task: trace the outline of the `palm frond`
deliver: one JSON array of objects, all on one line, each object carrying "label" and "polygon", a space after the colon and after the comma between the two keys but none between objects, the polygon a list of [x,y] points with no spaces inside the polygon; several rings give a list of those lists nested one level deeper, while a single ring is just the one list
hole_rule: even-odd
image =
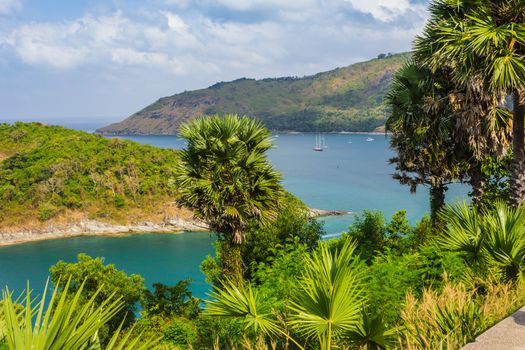
[{"label": "palm frond", "polygon": [[478,262],[483,258],[484,236],[482,219],[476,208],[469,207],[465,201],[450,205],[447,205],[445,209],[439,213],[440,219],[446,225],[446,229],[436,239],[438,245],[447,250],[466,253],[467,259],[471,262]]},{"label": "palm frond", "polygon": [[304,271],[298,282],[298,288],[294,295],[290,308],[293,312],[291,324],[300,332],[309,338],[319,339],[323,347],[328,349],[332,341],[346,331],[354,330],[359,322],[361,309],[364,303],[363,282],[363,273],[360,263],[353,255],[356,246],[355,242],[348,240],[340,251],[332,253],[327,245],[323,245],[307,259]]},{"label": "palm frond", "polygon": [[[82,284],[74,294],[69,293],[70,281],[68,281],[59,294],[58,289],[54,289],[47,304],[47,296],[48,284],[46,284],[43,295],[39,298],[32,298],[29,285],[20,306],[12,298],[12,293],[7,289],[3,291],[3,311],[7,344],[9,349],[26,350],[40,350],[63,349],[80,350],[95,347],[97,343],[97,335],[100,328],[104,325],[122,309],[123,305],[121,298],[116,298],[114,294],[110,296],[99,305],[95,304],[95,299],[100,292],[100,288],[88,301],[82,302],[81,295],[84,284]],[[135,338],[132,343],[137,344],[143,341],[139,338]],[[154,342],[145,341],[153,348]],[[131,349],[135,347],[121,347],[121,349]]]},{"label": "palm frond", "polygon": [[258,296],[257,292],[253,289],[251,285],[243,286],[238,286],[231,281],[227,281],[221,289],[215,286],[215,291],[209,296],[213,299],[207,303],[205,310],[206,315],[217,316],[238,317],[242,318],[246,329],[249,329],[257,333],[261,331],[265,334],[274,334],[278,333],[278,327],[275,320],[272,319],[271,311],[268,307]]}]

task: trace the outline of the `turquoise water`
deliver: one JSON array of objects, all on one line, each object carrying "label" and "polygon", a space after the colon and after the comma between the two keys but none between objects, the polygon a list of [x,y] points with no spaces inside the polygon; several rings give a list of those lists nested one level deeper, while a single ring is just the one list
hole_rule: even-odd
[{"label": "turquoise water", "polygon": [[146,286],[151,287],[152,283],[159,282],[172,285],[183,279],[192,278],[191,291],[202,298],[209,288],[205,281],[205,277],[199,269],[200,263],[206,255],[213,254],[215,237],[207,233],[188,233],[177,234],[143,234],[119,237],[77,237],[34,242],[0,248],[0,285],[9,287],[17,291],[23,290],[29,280],[33,289],[40,292],[45,284],[48,274],[48,268],[59,260],[74,262],[78,253],[82,252],[94,257],[103,257],[105,262],[115,264],[118,269],[124,270],[129,274],[133,273],[142,275],[145,279]]},{"label": "turquoise water", "polygon": [[[393,154],[388,147],[388,139],[383,135],[373,135],[374,141],[366,142],[368,135],[351,135],[333,134],[325,135],[327,147],[323,152],[314,152],[315,135],[309,134],[287,135],[283,134],[275,137],[276,148],[270,151],[270,158],[275,167],[284,173],[283,185],[311,207],[358,213],[366,209],[381,210],[388,216],[400,209],[407,209],[409,221],[415,223],[429,208],[427,190],[423,187],[415,194],[410,194],[408,187],[402,186],[390,177],[394,170],[387,162]],[[173,284],[182,278],[193,277],[192,291],[202,298],[208,288],[199,269],[200,263],[205,256],[213,253],[213,237],[205,233],[186,233],[175,235],[151,234],[122,237],[81,237],[35,242],[0,248],[0,286],[8,285],[17,290],[23,288],[28,279],[36,290],[45,283],[49,267],[58,260],[73,261],[79,252],[84,252],[92,256],[103,256],[106,262],[114,264],[128,273],[137,273],[145,277],[147,286],[155,282]],[[166,148],[182,148],[185,142],[173,136],[129,136],[135,141]],[[328,235],[336,235],[345,230],[352,221],[353,214],[323,219]],[[465,185],[452,185],[447,194],[448,201],[466,197],[467,189]]]},{"label": "turquoise water", "polygon": [[[330,134],[324,135],[327,147],[323,152],[314,152],[315,134],[279,134],[275,139],[276,148],[270,151],[270,158],[275,167],[284,173],[283,186],[313,208],[347,211],[358,213],[366,209],[383,211],[388,217],[400,209],[406,209],[409,220],[414,223],[422,217],[429,209],[428,190],[424,187],[418,188],[417,194],[410,194],[409,188],[392,179],[393,167],[387,161],[395,154],[389,149],[388,138],[384,135],[364,135]],[[184,145],[183,140],[174,136],[128,136],[127,138],[142,143],[154,145],[159,147],[181,149]],[[354,216],[348,215],[323,219],[328,234],[337,234],[347,229]],[[451,185],[447,194],[448,201],[467,197],[467,189],[465,185]],[[366,141],[369,136],[373,138],[372,142]]]}]

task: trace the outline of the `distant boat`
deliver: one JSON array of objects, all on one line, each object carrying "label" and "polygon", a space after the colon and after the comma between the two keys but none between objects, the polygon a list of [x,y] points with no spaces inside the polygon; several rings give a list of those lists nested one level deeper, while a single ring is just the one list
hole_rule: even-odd
[{"label": "distant boat", "polygon": [[350,138],[349,136],[348,144],[352,144],[351,136]]},{"label": "distant boat", "polygon": [[315,151],[319,151],[317,152],[323,151],[325,147],[324,142],[324,137],[323,139],[322,135],[317,135],[316,138],[316,143],[314,148],[312,149]]},{"label": "distant boat", "polygon": [[371,142],[375,140],[374,139],[370,137],[369,136],[366,140],[367,142]]}]

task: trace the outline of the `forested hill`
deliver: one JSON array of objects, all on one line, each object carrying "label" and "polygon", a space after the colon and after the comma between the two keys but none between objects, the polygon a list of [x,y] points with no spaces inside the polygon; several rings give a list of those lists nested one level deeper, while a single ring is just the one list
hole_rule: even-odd
[{"label": "forested hill", "polygon": [[48,126],[38,123],[16,123],[11,125],[7,124],[0,124],[0,228],[21,226],[25,227],[32,222],[37,223],[59,218],[66,218],[76,214],[86,218],[123,222],[141,218],[163,217],[176,196],[173,171],[178,161],[177,151],[162,149],[121,139],[108,139],[101,136],[54,126]]},{"label": "forested hill", "polygon": [[387,111],[383,103],[384,94],[388,90],[393,73],[407,60],[408,54],[396,54],[301,78],[271,78],[259,80],[243,78],[230,82],[221,82],[204,89],[186,92],[162,98],[121,122],[101,128],[98,132],[106,134],[175,134],[182,123],[195,116],[232,113],[257,117],[263,121],[268,128],[277,131],[371,131],[384,124]]}]

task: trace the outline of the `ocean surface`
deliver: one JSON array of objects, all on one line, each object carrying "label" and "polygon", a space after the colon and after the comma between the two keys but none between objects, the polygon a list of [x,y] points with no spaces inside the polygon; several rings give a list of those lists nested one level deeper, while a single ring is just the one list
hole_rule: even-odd
[{"label": "ocean surface", "polygon": [[[419,188],[417,194],[411,194],[408,187],[401,185],[391,177],[394,170],[387,160],[394,155],[388,146],[388,139],[385,135],[325,134],[326,147],[323,152],[314,152],[315,134],[275,134],[275,148],[270,151],[269,157],[274,166],[283,173],[283,184],[285,188],[313,208],[348,211],[355,214],[322,219],[328,237],[338,235],[349,227],[355,215],[365,210],[381,210],[388,217],[400,209],[406,209],[410,222],[415,223],[429,210],[428,191],[425,187]],[[183,278],[192,278],[192,290],[197,296],[204,297],[208,288],[203,275],[199,270],[200,263],[206,255],[213,254],[214,237],[205,233],[185,233],[176,235],[158,234],[147,234],[122,237],[79,237],[28,243],[0,248],[0,286],[7,286],[20,291],[29,279],[33,288],[38,291],[47,279],[48,268],[59,260],[74,261],[78,253],[84,252],[92,256],[102,256],[107,263],[112,263],[129,273],[138,273],[144,277],[148,287],[155,282],[173,284]],[[174,136],[129,136],[128,139],[165,148],[184,148],[184,141]],[[467,197],[468,186],[458,184],[449,186],[447,202]],[[374,141],[366,141],[369,136]]]}]

